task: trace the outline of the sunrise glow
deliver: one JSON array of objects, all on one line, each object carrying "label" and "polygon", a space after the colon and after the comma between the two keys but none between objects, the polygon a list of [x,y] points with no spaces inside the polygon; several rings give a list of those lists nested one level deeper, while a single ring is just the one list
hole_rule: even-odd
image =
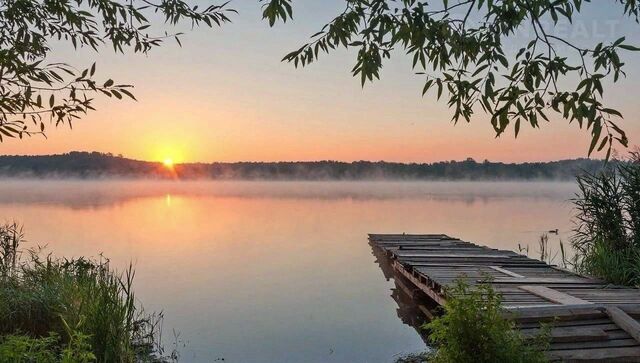
[{"label": "sunrise glow", "polygon": [[165,167],[170,168],[170,169],[174,167],[174,162],[171,158],[167,158],[163,160],[163,163]]},{"label": "sunrise glow", "polygon": [[165,166],[170,169],[173,168],[173,159],[167,158],[168,159],[164,159],[162,162],[164,165]]}]

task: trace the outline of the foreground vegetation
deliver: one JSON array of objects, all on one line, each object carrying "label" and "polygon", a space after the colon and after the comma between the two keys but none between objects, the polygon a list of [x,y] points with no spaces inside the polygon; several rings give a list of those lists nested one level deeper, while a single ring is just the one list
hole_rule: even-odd
[{"label": "foreground vegetation", "polygon": [[636,150],[628,161],[613,163],[608,169],[596,174],[587,174],[578,178],[579,192],[574,202],[577,209],[577,225],[572,243],[576,256],[575,266],[577,271],[601,278],[612,283],[629,286],[640,286],[640,150]]},{"label": "foreground vegetation", "polygon": [[526,340],[514,327],[514,323],[502,316],[501,307],[501,297],[487,284],[480,284],[475,288],[471,288],[463,281],[458,281],[456,285],[448,291],[447,302],[444,306],[444,315],[433,320],[425,326],[430,332],[430,338],[438,350],[429,361],[434,363],[509,362],[524,363],[547,362],[544,353],[548,345],[548,335],[543,333],[534,340]]},{"label": "foreground vegetation", "polygon": [[[134,272],[131,266],[122,274],[117,273],[109,267],[108,259],[54,259],[50,255],[42,258],[37,251],[21,251],[22,230],[14,224],[0,227],[0,362],[54,362],[73,363],[96,362],[161,362],[162,348],[159,343],[159,332],[160,316],[146,314],[136,303],[132,288]],[[169,359],[176,359],[174,352]]]}]

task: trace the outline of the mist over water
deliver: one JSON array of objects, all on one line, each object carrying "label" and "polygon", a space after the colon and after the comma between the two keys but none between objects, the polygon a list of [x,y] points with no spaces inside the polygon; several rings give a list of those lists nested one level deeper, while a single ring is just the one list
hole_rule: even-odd
[{"label": "mist over water", "polygon": [[425,345],[414,329],[402,323],[391,295],[392,281],[386,281],[367,242],[367,233],[441,233],[497,248],[517,249],[518,244],[529,244],[533,255],[539,234],[558,228],[561,234],[549,236],[554,247],[560,239],[568,240],[574,183],[532,182],[192,182],[150,181],[51,181],[15,180],[1,182],[0,218],[18,221],[25,225],[29,247],[46,244],[47,251],[59,256],[96,256],[103,252],[116,267],[123,267],[133,260],[137,268],[136,293],[147,309],[165,311],[165,343],[172,344],[172,328],[180,332],[181,362],[210,362],[219,357],[227,362],[391,362],[396,354],[423,350]]},{"label": "mist over water", "polygon": [[104,208],[138,199],[162,197],[168,195],[191,198],[201,198],[214,197],[222,198],[279,199],[318,199],[335,200],[344,199],[363,200],[415,199],[464,201],[470,203],[492,199],[520,197],[538,199],[571,199],[576,189],[573,183],[565,182],[518,182],[416,181],[248,181],[188,181],[110,180],[42,180],[24,179],[0,181],[5,192],[0,194],[0,203],[9,204],[47,204],[64,206],[74,208]]}]

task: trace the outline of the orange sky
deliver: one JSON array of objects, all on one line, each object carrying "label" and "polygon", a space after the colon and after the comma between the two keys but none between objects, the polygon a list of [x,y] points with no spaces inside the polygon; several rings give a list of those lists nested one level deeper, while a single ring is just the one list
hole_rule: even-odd
[{"label": "orange sky", "polygon": [[[507,161],[551,160],[586,156],[589,134],[559,118],[537,130],[523,127],[519,138],[514,140],[512,131],[496,140],[486,115],[478,114],[470,124],[463,123],[453,126],[445,104],[435,102],[432,97],[421,98],[422,80],[413,74],[408,60],[398,56],[384,67],[381,81],[362,89],[358,81],[349,75],[355,55],[341,50],[304,69],[294,69],[291,65],[280,62],[282,55],[299,46],[341,7],[340,0],[300,1],[294,22],[272,29],[260,21],[260,7],[253,2],[236,2],[235,6],[240,12],[233,23],[221,29],[199,29],[184,35],[181,49],[173,42],[146,55],[116,55],[106,47],[98,59],[98,76],[136,85],[135,93],[139,101],[115,101],[99,97],[96,111],[74,124],[73,131],[66,126],[48,129],[48,140],[38,136],[25,141],[10,140],[0,145],[1,154],[41,154],[60,153],[76,150],[111,152],[133,158],[160,161],[171,157],[175,162],[194,161],[230,161],[317,160],[322,159],[351,160],[430,161],[473,158]],[[640,104],[636,101],[640,90],[640,55],[626,58],[628,78],[609,88],[609,102],[625,114],[626,120],[621,123],[633,143],[640,144]],[[65,60],[79,67],[89,66],[98,56],[90,51],[74,52],[67,47],[59,47],[51,61]],[[637,25],[620,23],[612,31],[638,36]],[[614,20],[612,14],[597,21]]]}]

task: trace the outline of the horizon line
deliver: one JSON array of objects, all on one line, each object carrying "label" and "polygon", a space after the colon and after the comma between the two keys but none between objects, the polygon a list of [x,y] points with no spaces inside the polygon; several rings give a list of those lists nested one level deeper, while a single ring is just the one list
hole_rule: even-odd
[{"label": "horizon line", "polygon": [[[548,163],[567,161],[583,160],[600,161],[604,161],[604,159],[593,158],[585,157],[528,161],[510,161],[490,160],[486,158],[481,160],[471,157],[459,160],[451,159],[446,159],[435,161],[405,161],[354,159],[350,160],[327,159],[287,160],[243,160],[223,161],[219,160],[215,161],[189,161],[175,162],[174,165],[205,164],[227,164],[250,163],[315,163],[326,162],[349,163],[349,164],[361,162],[378,163],[403,164],[430,164],[448,162],[463,162],[472,160],[477,163],[481,163],[488,162],[492,163],[513,164]],[[69,155],[73,153],[90,154],[98,154],[105,156],[124,159],[141,162],[156,163],[163,163],[163,160],[147,160],[134,158],[118,153],[95,151],[90,151],[72,150],[67,152],[48,154],[0,154],[0,157],[48,157]]]}]

